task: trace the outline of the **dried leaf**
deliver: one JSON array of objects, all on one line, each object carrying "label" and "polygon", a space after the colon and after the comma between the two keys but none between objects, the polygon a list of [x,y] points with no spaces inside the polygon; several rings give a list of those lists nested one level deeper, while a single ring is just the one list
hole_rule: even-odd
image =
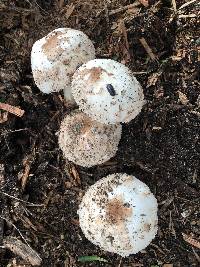
[{"label": "dried leaf", "polygon": [[200,249],[200,242],[194,239],[189,235],[187,235],[183,233],[182,234],[183,238],[186,242],[195,247],[199,249]]}]

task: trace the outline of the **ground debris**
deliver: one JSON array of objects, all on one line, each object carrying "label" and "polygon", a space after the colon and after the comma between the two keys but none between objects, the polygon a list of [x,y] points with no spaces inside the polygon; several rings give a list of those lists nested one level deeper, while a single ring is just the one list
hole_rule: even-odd
[{"label": "ground debris", "polygon": [[146,40],[145,41],[145,37],[144,39],[143,37],[139,39],[144,48],[151,59],[151,60],[155,61],[156,60],[156,56],[154,54],[152,50],[149,46]]},{"label": "ground debris", "polygon": [[0,109],[4,110],[17,116],[21,117],[23,116],[25,111],[17,107],[4,103],[0,103]]},{"label": "ground debris", "polygon": [[7,111],[5,112],[1,112],[0,110],[0,124],[6,122],[8,119],[8,112]]},{"label": "ground debris", "polygon": [[179,97],[179,101],[180,99],[181,104],[185,105],[188,104],[189,101],[186,95],[180,91],[178,91]]},{"label": "ground debris", "polygon": [[42,260],[38,254],[29,246],[21,242],[21,241],[14,237],[6,237],[5,239],[4,237],[3,244],[4,246],[15,254],[19,256],[25,260],[29,262],[34,266],[40,266],[42,261]]},{"label": "ground debris", "polygon": [[200,249],[200,242],[193,238],[191,236],[184,233],[182,233],[183,238],[186,242],[195,247],[199,249]]}]

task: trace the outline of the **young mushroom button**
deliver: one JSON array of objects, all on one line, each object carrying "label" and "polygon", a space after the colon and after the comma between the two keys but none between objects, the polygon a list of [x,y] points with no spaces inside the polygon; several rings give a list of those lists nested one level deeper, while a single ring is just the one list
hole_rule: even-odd
[{"label": "young mushroom button", "polygon": [[92,120],[85,114],[79,111],[77,111],[69,115],[67,115],[64,119],[61,124],[59,135],[59,146],[63,153],[65,158],[81,166],[85,167],[89,167],[97,165],[103,163],[107,161],[111,158],[115,156],[121,136],[121,132],[122,128],[120,124],[116,125],[106,125]]},{"label": "young mushroom button", "polygon": [[81,31],[68,28],[58,28],[51,32],[46,36],[39,40],[35,42],[32,48],[31,57],[31,63],[34,80],[39,89],[44,93],[49,93],[64,90],[64,93],[66,100],[73,100],[71,92],[71,80],[72,76],[77,68],[88,61],[95,58],[95,49],[90,39]]},{"label": "young mushroom button", "polygon": [[103,249],[103,250],[116,253],[124,257],[131,254],[135,254],[147,247],[155,236],[157,232],[157,200],[151,192],[148,186],[133,176],[121,173],[116,173],[103,178],[90,187],[86,192],[83,198],[78,210],[80,226],[86,238]]},{"label": "young mushroom button", "polygon": [[72,79],[72,94],[80,109],[94,120],[107,124],[114,124],[122,122],[128,122],[136,117],[140,112],[144,103],[144,97],[142,88],[139,83],[128,68],[122,64],[110,59],[94,59],[84,64],[79,68],[75,72]]}]

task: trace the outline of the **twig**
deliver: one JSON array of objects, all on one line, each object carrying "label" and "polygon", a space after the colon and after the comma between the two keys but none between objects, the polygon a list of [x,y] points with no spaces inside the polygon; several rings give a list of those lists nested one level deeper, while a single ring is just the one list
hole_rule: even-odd
[{"label": "twig", "polygon": [[8,223],[12,225],[15,229],[16,231],[17,229],[17,231],[21,237],[25,242],[27,245],[28,246],[31,248],[30,246],[25,239],[20,231],[14,224],[4,217],[0,215],[0,219],[1,218],[7,222]]},{"label": "twig", "polygon": [[177,9],[180,10],[195,2],[198,0],[193,0],[191,1],[190,1],[184,4],[180,7]]},{"label": "twig", "polygon": [[194,254],[198,262],[200,263],[200,257],[199,256],[194,249],[193,247],[192,249]]},{"label": "twig", "polygon": [[121,257],[120,256],[120,260],[118,266],[119,267],[121,267],[122,266],[122,262],[123,258]]},{"label": "twig", "polygon": [[23,259],[29,261],[33,266],[37,266],[41,265],[42,260],[35,250],[33,250],[30,246],[23,243],[21,241],[14,237],[6,237],[3,242],[4,246],[15,254],[19,256]]},{"label": "twig", "polygon": [[131,72],[135,75],[147,74],[147,71],[142,71],[138,72]]},{"label": "twig", "polygon": [[197,17],[196,14],[189,14],[185,15],[184,14],[177,16],[180,18],[193,18]]},{"label": "twig", "polygon": [[130,9],[138,6],[141,4],[139,2],[135,2],[135,3],[122,7],[115,10],[110,11],[109,14],[111,16],[116,14],[127,10],[128,9]]},{"label": "twig", "polygon": [[25,111],[17,107],[15,107],[11,105],[3,103],[0,103],[0,109],[4,110],[17,116],[22,117]]},{"label": "twig", "polygon": [[38,207],[42,207],[45,205],[43,204],[36,204],[26,201],[25,201],[13,196],[1,191],[0,192],[0,193],[6,196],[21,202],[26,204],[28,206]]},{"label": "twig", "polygon": [[104,8],[105,14],[106,22],[109,23],[109,13],[108,9],[107,0],[104,0]]},{"label": "twig", "polygon": [[127,34],[127,30],[125,25],[124,20],[122,20],[120,21],[120,25],[122,32],[123,36],[124,36],[126,48],[129,53],[129,44]]},{"label": "twig", "polygon": [[183,233],[182,234],[183,238],[186,242],[195,247],[199,249],[200,249],[200,242],[194,239],[190,236]]},{"label": "twig", "polygon": [[28,128],[22,128],[24,129],[20,129],[14,130],[6,131],[0,135],[4,136],[10,133],[21,132],[22,131],[26,131],[30,129]]},{"label": "twig", "polygon": [[152,50],[149,46],[144,38],[143,37],[139,39],[144,48],[151,59],[151,60],[155,61],[156,60],[156,56],[153,54]]},{"label": "twig", "polygon": [[161,251],[160,247],[152,243],[149,245],[152,246],[156,248],[161,254],[166,255],[166,254],[162,249]]}]

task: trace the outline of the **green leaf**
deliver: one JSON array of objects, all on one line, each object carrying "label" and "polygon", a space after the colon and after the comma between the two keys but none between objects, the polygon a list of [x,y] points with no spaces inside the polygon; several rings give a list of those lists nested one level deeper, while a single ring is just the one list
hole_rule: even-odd
[{"label": "green leaf", "polygon": [[92,261],[107,262],[109,262],[107,260],[98,256],[94,256],[96,255],[92,256],[82,256],[78,257],[78,261],[83,263]]}]

